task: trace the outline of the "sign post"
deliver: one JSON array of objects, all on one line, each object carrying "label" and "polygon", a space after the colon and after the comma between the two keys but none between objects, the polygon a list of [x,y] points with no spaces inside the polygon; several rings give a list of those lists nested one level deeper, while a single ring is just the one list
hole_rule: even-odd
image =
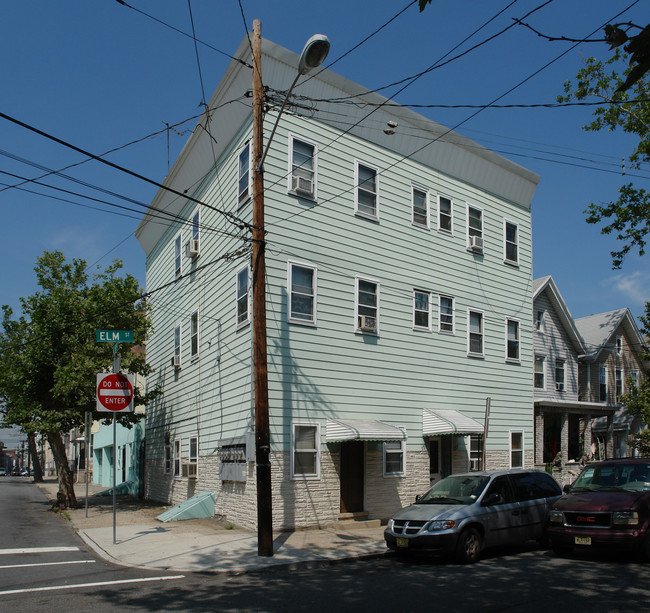
[{"label": "sign post", "polygon": [[133,376],[120,374],[121,366],[119,352],[119,342],[126,342],[133,343],[134,335],[133,331],[96,330],[96,342],[113,342],[113,373],[97,373],[97,412],[113,412],[113,472],[112,476],[113,506],[113,544],[116,544],[116,466],[118,458],[116,439],[116,419],[115,414],[119,412],[133,412],[134,383]]}]

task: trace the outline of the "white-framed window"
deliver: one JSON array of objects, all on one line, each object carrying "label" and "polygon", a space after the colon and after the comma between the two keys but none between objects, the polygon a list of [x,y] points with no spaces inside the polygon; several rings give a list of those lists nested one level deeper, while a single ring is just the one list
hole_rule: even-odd
[{"label": "white-framed window", "polygon": [[534,387],[537,389],[545,389],[545,356],[535,355],[534,372]]},{"label": "white-framed window", "polygon": [[200,349],[199,328],[199,313],[198,309],[191,314],[190,319],[190,356],[192,360],[198,358]]},{"label": "white-framed window", "polygon": [[290,135],[289,142],[289,157],[290,161],[289,178],[289,192],[298,196],[306,197],[312,199],[316,199],[317,177],[317,148],[315,144],[303,140]]},{"label": "white-framed window", "polygon": [[250,186],[250,143],[247,143],[240,152],[238,158],[238,201],[241,206],[250,196],[251,189]]},{"label": "white-framed window", "polygon": [[379,333],[379,282],[371,279],[355,277],[355,326],[357,332],[370,333]]},{"label": "white-framed window", "polygon": [[176,438],[173,442],[173,476],[176,478],[180,478],[182,473],[181,468],[181,463],[182,459],[181,454],[181,440]]},{"label": "white-framed window", "polygon": [[565,369],[566,364],[564,359],[555,359],[555,389],[560,392],[564,392],[566,388],[566,367]]},{"label": "white-framed window", "polygon": [[628,377],[628,384],[631,390],[632,389],[637,389],[638,391],[639,383],[639,370],[634,369],[629,372]]},{"label": "white-framed window", "polygon": [[413,295],[413,326],[415,329],[431,331],[431,294],[428,292],[415,289]]},{"label": "white-framed window", "polygon": [[483,252],[483,211],[475,206],[467,205],[467,246],[469,250],[477,252]]},{"label": "white-framed window", "polygon": [[175,367],[180,367],[182,363],[182,357],[181,344],[182,338],[181,329],[181,324],[178,324],[174,329],[174,353],[173,355],[174,359],[173,363]]},{"label": "white-framed window", "polygon": [[449,296],[441,295],[439,297],[439,313],[438,322],[439,332],[454,334],[455,330],[455,309],[454,298]]},{"label": "white-framed window", "polygon": [[484,357],[484,314],[482,311],[472,310],[468,310],[468,355],[475,357]]},{"label": "white-framed window", "polygon": [[312,423],[292,422],[291,449],[291,472],[292,478],[316,479],[320,478],[320,425]]},{"label": "white-framed window", "polygon": [[355,165],[355,213],[364,216],[375,219],[379,219],[379,195],[378,174],[377,169],[361,163],[357,161]]},{"label": "white-framed window", "polygon": [[608,375],[606,366],[599,366],[599,402],[607,402],[608,396],[608,388],[607,379]]},{"label": "white-framed window", "polygon": [[189,437],[189,446],[188,461],[190,465],[190,469],[188,471],[188,476],[192,476],[196,477],[198,474],[198,460],[199,450],[198,435],[193,435]]},{"label": "white-framed window", "polygon": [[236,322],[238,327],[248,324],[250,320],[249,314],[250,308],[250,294],[249,289],[250,285],[249,280],[249,266],[247,265],[238,271],[236,277]]},{"label": "white-framed window", "polygon": [[523,468],[524,440],[524,435],[523,431],[510,431],[510,468]]},{"label": "white-framed window", "polygon": [[412,223],[415,225],[428,228],[429,226],[429,191],[415,186],[412,186]]},{"label": "white-framed window", "polygon": [[200,249],[200,210],[198,207],[192,216],[191,221],[192,222],[190,238],[186,247],[186,256],[193,258],[198,256]]},{"label": "white-framed window", "polygon": [[398,441],[385,441],[383,444],[383,474],[385,477],[394,476],[403,476],[405,473],[405,441],[400,440]]},{"label": "white-framed window", "polygon": [[172,470],[173,460],[172,447],[171,443],[166,443],[164,446],[164,474],[171,474]]},{"label": "white-framed window", "polygon": [[445,196],[438,195],[437,199],[438,211],[438,230],[451,234],[453,229],[453,203],[451,199]]},{"label": "white-framed window", "polygon": [[520,320],[507,318],[506,321],[506,360],[513,362],[520,362]]},{"label": "white-framed window", "polygon": [[310,324],[316,324],[317,320],[317,271],[316,267],[310,265],[292,262],[288,262],[289,309],[289,321],[293,323]]},{"label": "white-framed window", "polygon": [[483,470],[483,434],[475,434],[469,436],[469,447],[470,451],[469,458],[469,471],[479,471]]},{"label": "white-framed window", "polygon": [[621,336],[616,336],[616,341],[615,339],[616,347],[616,354],[620,357],[623,353],[623,337]]},{"label": "white-framed window", "polygon": [[623,371],[619,368],[615,368],[615,393],[616,403],[620,402],[620,397],[623,393]]},{"label": "white-framed window", "polygon": [[180,232],[176,237],[174,243],[174,272],[175,278],[181,277],[182,272],[181,244],[182,238]]},{"label": "white-framed window", "polygon": [[540,332],[544,332],[544,326],[545,312],[542,308],[535,311],[535,330]]},{"label": "white-framed window", "polygon": [[506,263],[518,265],[519,261],[519,232],[518,225],[515,223],[504,219],[504,258]]}]

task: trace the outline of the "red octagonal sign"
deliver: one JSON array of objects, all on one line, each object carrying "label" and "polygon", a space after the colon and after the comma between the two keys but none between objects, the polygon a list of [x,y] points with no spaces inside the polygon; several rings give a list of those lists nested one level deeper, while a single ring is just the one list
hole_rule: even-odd
[{"label": "red octagonal sign", "polygon": [[133,378],[131,375],[99,373],[97,376],[97,411],[104,412],[129,412],[133,410]]}]

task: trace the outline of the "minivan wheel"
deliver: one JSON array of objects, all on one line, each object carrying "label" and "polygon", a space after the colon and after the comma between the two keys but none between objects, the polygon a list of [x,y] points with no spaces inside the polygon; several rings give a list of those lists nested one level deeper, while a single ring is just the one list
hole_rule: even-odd
[{"label": "minivan wheel", "polygon": [[482,546],[482,538],[479,532],[474,528],[468,528],[462,532],[459,538],[455,554],[456,559],[459,563],[468,564],[477,562],[479,559]]}]

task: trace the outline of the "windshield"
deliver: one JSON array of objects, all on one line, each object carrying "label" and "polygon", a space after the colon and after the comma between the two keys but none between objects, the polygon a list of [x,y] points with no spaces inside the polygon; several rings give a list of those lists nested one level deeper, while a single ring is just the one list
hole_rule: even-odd
[{"label": "windshield", "polygon": [[611,464],[587,466],[572,486],[572,491],[581,490],[600,491],[607,490],[650,491],[650,463]]},{"label": "windshield", "polygon": [[432,488],[417,501],[417,504],[447,504],[451,503],[468,505],[474,503],[483,491],[489,481],[489,477],[484,475],[478,475],[474,476],[462,475],[456,476],[452,475],[443,479],[432,486]]}]

